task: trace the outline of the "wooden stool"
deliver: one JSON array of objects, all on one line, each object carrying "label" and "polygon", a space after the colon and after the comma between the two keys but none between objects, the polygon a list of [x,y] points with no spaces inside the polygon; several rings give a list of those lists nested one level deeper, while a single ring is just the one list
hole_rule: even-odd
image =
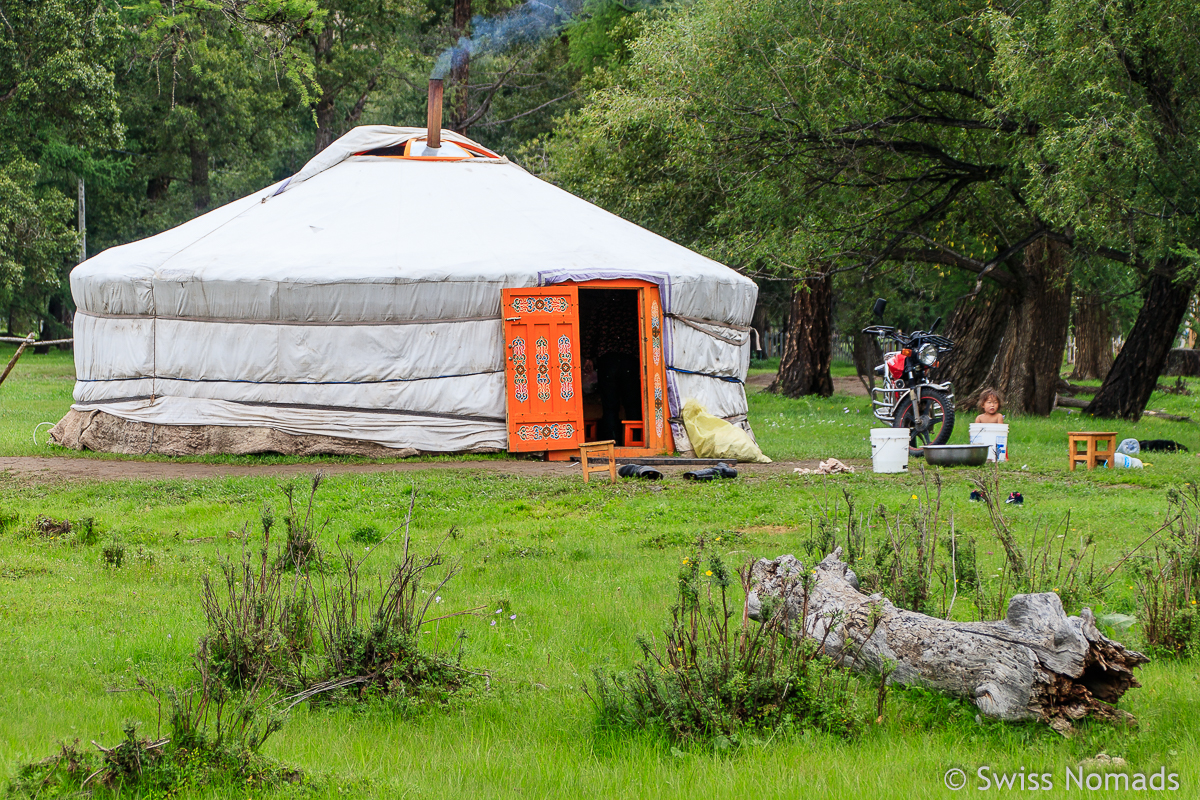
[{"label": "wooden stool", "polygon": [[[606,471],[610,474],[610,482],[615,483],[617,475],[614,446],[616,440],[606,440],[595,442],[588,442],[579,446],[582,470],[585,483],[589,482],[590,473]],[[589,457],[607,457],[608,462],[606,466],[589,466]]]},{"label": "wooden stool", "polygon": [[[1088,470],[1093,470],[1099,460],[1106,460],[1111,468],[1116,446],[1116,432],[1068,432],[1069,461],[1070,471],[1074,471],[1078,463],[1086,463]],[[1079,445],[1085,445],[1081,451]]]},{"label": "wooden stool", "polygon": [[623,420],[624,432],[624,442],[625,446],[631,446],[635,444],[641,445],[645,445],[644,425],[642,420]]}]

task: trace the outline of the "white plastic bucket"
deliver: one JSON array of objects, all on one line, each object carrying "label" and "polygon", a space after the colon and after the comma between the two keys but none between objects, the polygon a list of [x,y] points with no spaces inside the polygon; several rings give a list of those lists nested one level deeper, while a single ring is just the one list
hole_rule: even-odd
[{"label": "white plastic bucket", "polygon": [[971,423],[969,427],[969,440],[971,444],[985,444],[989,446],[987,461],[1008,461],[1007,443],[1009,426],[1007,424]]},{"label": "white plastic bucket", "polygon": [[893,473],[906,471],[909,456],[910,428],[880,428],[870,430],[870,437],[872,449],[873,470],[877,473]]}]

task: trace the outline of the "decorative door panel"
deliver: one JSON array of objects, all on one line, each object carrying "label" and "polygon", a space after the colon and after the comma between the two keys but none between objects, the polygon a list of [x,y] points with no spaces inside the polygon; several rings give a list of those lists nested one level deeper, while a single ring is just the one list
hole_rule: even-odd
[{"label": "decorative door panel", "polygon": [[509,452],[574,449],[584,441],[579,334],[579,311],[577,286],[555,286],[502,290],[502,307],[506,353],[506,393]]}]

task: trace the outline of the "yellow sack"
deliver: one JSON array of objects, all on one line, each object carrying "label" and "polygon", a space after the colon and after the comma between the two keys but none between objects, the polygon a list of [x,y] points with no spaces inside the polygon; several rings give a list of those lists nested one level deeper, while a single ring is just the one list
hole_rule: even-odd
[{"label": "yellow sack", "polygon": [[704,458],[727,458],[747,462],[770,463],[771,459],[765,456],[749,434],[739,427],[709,413],[694,399],[687,399],[683,407],[682,415],[687,433],[697,457]]}]

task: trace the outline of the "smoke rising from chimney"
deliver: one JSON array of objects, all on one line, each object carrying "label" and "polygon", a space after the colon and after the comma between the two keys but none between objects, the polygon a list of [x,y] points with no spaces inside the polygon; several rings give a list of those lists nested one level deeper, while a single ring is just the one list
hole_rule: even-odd
[{"label": "smoke rising from chimney", "polygon": [[559,32],[574,20],[582,8],[582,0],[528,0],[524,4],[496,18],[475,17],[472,21],[472,36],[460,38],[456,44],[443,51],[436,61],[430,75],[431,79],[445,79],[457,59],[475,54],[503,52],[513,45],[523,43],[535,43]]}]

